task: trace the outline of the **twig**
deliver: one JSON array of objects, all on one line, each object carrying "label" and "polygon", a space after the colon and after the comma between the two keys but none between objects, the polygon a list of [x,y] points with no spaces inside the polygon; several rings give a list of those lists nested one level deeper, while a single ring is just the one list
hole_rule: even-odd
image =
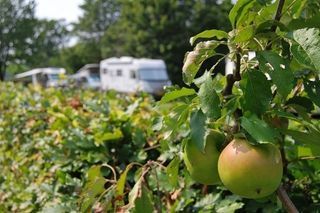
[{"label": "twig", "polygon": [[101,165],[107,167],[112,171],[113,175],[114,181],[117,181],[117,177],[115,169],[111,166],[105,163],[106,164]]},{"label": "twig", "polygon": [[145,148],[144,147],[144,151],[147,151],[155,149],[160,147],[160,145],[158,144],[156,145]]},{"label": "twig", "polygon": [[[223,95],[226,100],[230,98],[232,94],[232,89],[236,81],[240,81],[241,79],[240,69],[241,67],[241,61],[240,48],[237,48],[236,57],[236,66],[234,71],[233,74],[228,74],[226,77],[226,86],[223,91]],[[242,112],[240,109],[236,109],[236,110],[234,113],[235,123],[233,127],[232,128],[232,132],[234,133],[238,131],[239,129],[239,123],[238,121],[242,114]]]},{"label": "twig", "polygon": [[[279,0],[279,1],[276,13],[274,20],[276,21],[280,21],[282,15],[282,11],[285,1],[286,0]],[[277,25],[274,24],[271,28],[271,32],[275,32],[277,28]],[[272,42],[269,41],[266,48],[268,50],[272,49],[271,48]]]},{"label": "twig", "polygon": [[302,157],[294,159],[288,162],[288,163],[292,163],[302,160],[311,160],[320,159],[320,156],[305,156],[307,157]]},{"label": "twig", "polygon": [[299,212],[289,197],[287,193],[283,187],[284,186],[280,185],[277,190],[277,195],[278,197],[281,201],[283,205],[287,211],[289,213],[299,213]]},{"label": "twig", "polygon": [[223,58],[222,56],[210,69],[209,72],[212,73],[218,64],[228,56],[228,54],[224,55],[223,54]]},{"label": "twig", "polygon": [[233,86],[236,81],[240,81],[241,79],[240,71],[241,61],[240,49],[238,47],[236,55],[236,67],[234,72],[232,73],[234,74],[229,74],[226,76],[227,80],[227,83],[225,89],[223,91],[223,97],[224,95],[227,99],[231,94],[232,96],[232,90]]}]

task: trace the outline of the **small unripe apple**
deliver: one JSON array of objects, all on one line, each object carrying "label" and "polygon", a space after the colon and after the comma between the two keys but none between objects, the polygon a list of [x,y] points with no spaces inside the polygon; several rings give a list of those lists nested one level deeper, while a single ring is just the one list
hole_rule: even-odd
[{"label": "small unripe apple", "polygon": [[190,139],[186,144],[184,150],[184,161],[192,179],[201,184],[211,185],[219,183],[220,181],[218,173],[217,165],[220,153],[219,148],[223,142],[224,142],[225,138],[223,134],[217,131],[211,130],[206,139],[206,144],[204,149],[202,152]]},{"label": "small unripe apple", "polygon": [[224,149],[221,153],[218,162],[218,170],[221,181],[232,193],[248,198],[256,199],[265,197],[273,193],[279,186],[282,178],[283,170],[281,155],[279,150],[274,144],[266,144],[252,145],[245,139],[233,139]]}]

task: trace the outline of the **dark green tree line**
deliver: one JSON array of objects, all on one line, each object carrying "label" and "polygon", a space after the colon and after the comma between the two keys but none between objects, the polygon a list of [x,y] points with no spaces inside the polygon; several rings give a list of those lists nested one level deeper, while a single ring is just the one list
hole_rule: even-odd
[{"label": "dark green tree line", "polygon": [[25,71],[32,68],[44,66],[55,65],[51,60],[58,55],[61,49],[68,40],[68,32],[66,24],[65,22],[54,20],[40,20],[35,17],[35,11],[36,3],[32,0],[0,0],[0,12],[1,16],[0,23],[0,80],[4,80],[5,76],[16,73]]},{"label": "dark green tree line", "polygon": [[[90,0],[86,0],[81,8],[84,12],[78,23],[75,24],[75,34],[79,36],[79,42],[76,46],[71,48],[76,52],[71,52],[67,50],[63,51],[62,58],[66,58],[66,66],[71,67],[75,70],[86,63],[98,62],[104,58],[118,56],[128,56],[139,57],[160,58],[164,59],[167,63],[169,74],[174,83],[182,83],[180,73],[185,52],[190,49],[190,45],[185,38],[188,38],[204,29],[216,28],[227,29],[230,27],[227,21],[227,12],[231,6],[230,0],[219,3],[215,0],[202,1],[192,0],[154,0],[150,1],[138,0],[134,1],[124,0],[112,1]],[[80,49],[86,50],[84,52],[78,51]]]}]

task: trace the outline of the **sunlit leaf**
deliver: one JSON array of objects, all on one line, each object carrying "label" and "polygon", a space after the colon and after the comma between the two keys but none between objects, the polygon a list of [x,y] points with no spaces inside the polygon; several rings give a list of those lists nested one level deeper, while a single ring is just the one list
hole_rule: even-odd
[{"label": "sunlit leaf", "polygon": [[233,28],[235,28],[240,23],[237,23],[238,21],[239,20],[248,13],[248,10],[254,5],[255,1],[249,0],[238,0],[234,6],[231,10],[229,14],[229,19]]},{"label": "sunlit leaf", "polygon": [[228,38],[228,34],[225,31],[212,29],[213,30],[206,30],[190,38],[190,42],[192,46],[196,40],[200,38],[205,39],[216,37],[217,39],[221,39]]},{"label": "sunlit leaf", "polygon": [[277,136],[277,132],[272,128],[265,122],[254,115],[250,115],[252,116],[242,117],[241,120],[241,125],[257,142],[261,143],[268,142],[275,143],[275,137]]},{"label": "sunlit leaf", "polygon": [[311,61],[317,72],[320,73],[320,52],[318,47],[320,46],[320,29],[314,28],[305,28],[303,29],[295,30],[293,33],[293,38],[302,48],[305,52],[304,56],[308,56],[310,62]]},{"label": "sunlit leaf", "polygon": [[178,89],[180,90],[175,90],[171,92],[166,93],[161,99],[160,102],[160,104],[168,103],[169,102],[175,100],[179,98],[196,94],[195,90],[193,89],[182,87],[184,88]]}]

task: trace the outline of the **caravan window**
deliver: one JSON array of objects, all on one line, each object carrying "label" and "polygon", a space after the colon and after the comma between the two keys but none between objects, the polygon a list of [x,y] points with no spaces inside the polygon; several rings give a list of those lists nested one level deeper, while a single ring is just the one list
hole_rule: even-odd
[{"label": "caravan window", "polygon": [[48,74],[48,78],[51,80],[58,81],[59,79],[59,75],[57,74]]},{"label": "caravan window", "polygon": [[118,76],[122,76],[122,70],[118,69],[116,72],[117,77]]},{"label": "caravan window", "polygon": [[130,70],[130,78],[132,79],[136,79],[136,74],[135,70]]},{"label": "caravan window", "polygon": [[105,68],[102,70],[103,74],[107,74],[108,72],[109,71]]},{"label": "caravan window", "polygon": [[96,82],[99,82],[100,81],[100,77],[99,74],[95,74],[91,73],[90,75],[90,79],[91,79]]},{"label": "caravan window", "polygon": [[168,78],[167,73],[165,69],[140,69],[139,72],[139,78],[142,80],[149,80],[153,81],[160,80],[168,80]]}]

